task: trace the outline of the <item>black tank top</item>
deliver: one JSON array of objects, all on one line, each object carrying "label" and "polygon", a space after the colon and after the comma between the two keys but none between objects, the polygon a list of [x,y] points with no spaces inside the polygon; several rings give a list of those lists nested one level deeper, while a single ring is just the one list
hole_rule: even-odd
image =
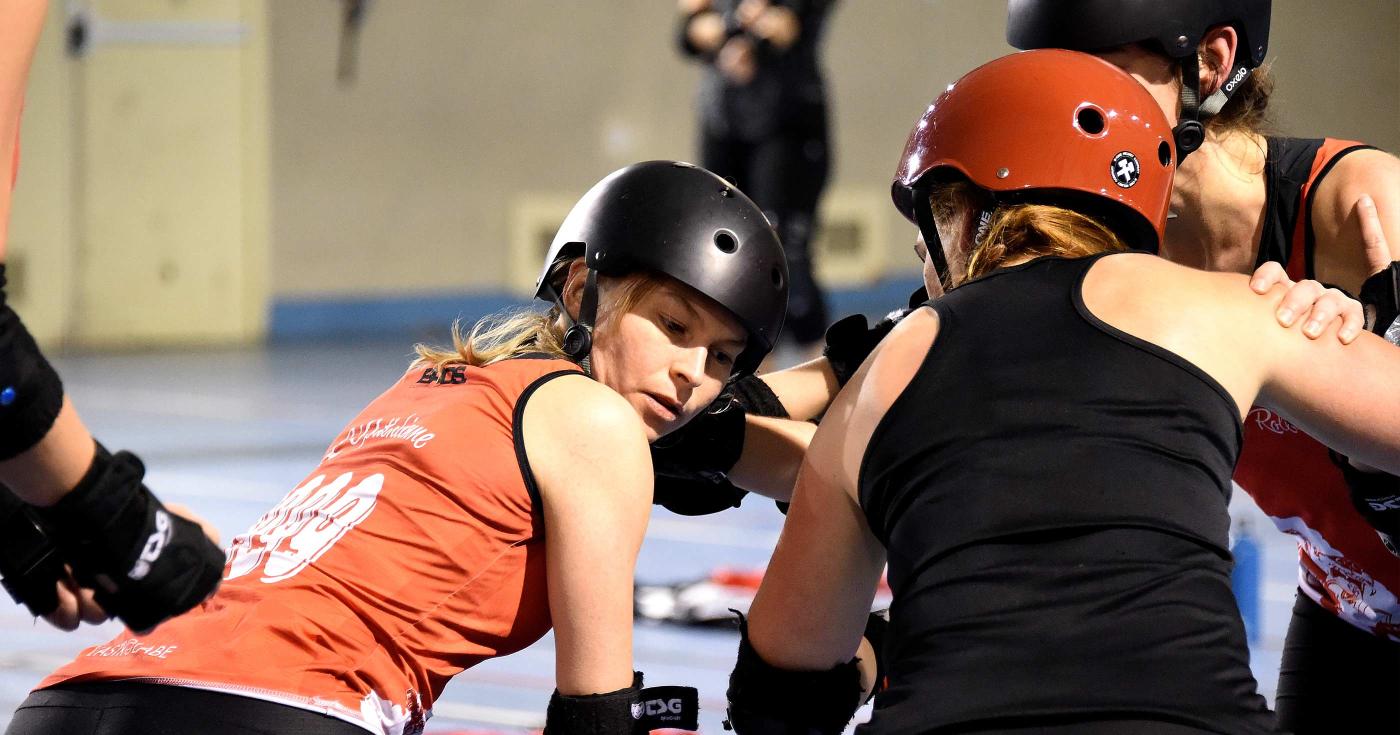
[{"label": "black tank top", "polygon": [[1230,586],[1227,504],[1242,432],[1234,402],[1218,383],[1184,359],[1099,321],[1084,306],[1079,288],[1094,259],[1043,258],[993,273],[930,303],[941,319],[938,338],[911,382],[876,428],[862,463],[858,495],[872,530],[887,548],[893,601],[887,644],[891,688],[879,696],[869,732],[899,733],[1115,718],[1159,720],[1231,733],[1268,732],[1272,721],[1249,669],[1243,629]]}]

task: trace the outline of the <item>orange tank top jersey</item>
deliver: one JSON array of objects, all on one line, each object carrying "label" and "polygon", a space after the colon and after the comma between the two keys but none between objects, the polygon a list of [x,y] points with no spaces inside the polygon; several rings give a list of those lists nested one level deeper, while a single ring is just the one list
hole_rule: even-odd
[{"label": "orange tank top jersey", "polygon": [[[1272,411],[1255,406],[1245,421],[1245,440],[1234,478],[1281,530],[1298,537],[1300,590],[1351,625],[1400,642],[1400,562],[1386,550],[1374,531],[1353,508],[1344,477],[1330,457],[1327,448]],[[1275,260],[1285,264],[1291,279],[1313,278],[1312,260],[1313,244],[1309,212],[1311,190],[1344,154],[1366,147],[1348,140],[1269,139],[1270,159],[1278,170],[1265,173],[1271,187],[1269,220],[1283,209],[1286,214],[1274,222],[1272,243],[1267,221],[1260,261]]]},{"label": "orange tank top jersey", "polygon": [[540,504],[520,444],[519,417],[529,393],[549,379],[580,372],[573,364],[557,359],[514,359],[479,368],[412,369],[343,430],[308,477],[231,545],[222,586],[212,599],[144,636],[126,631],[108,643],[90,648],[43,682],[40,688],[67,681],[137,679],[239,694],[325,713],[379,733],[406,735],[421,732],[433,702],[451,676],[486,659],[511,653],[532,644],[550,629]]}]

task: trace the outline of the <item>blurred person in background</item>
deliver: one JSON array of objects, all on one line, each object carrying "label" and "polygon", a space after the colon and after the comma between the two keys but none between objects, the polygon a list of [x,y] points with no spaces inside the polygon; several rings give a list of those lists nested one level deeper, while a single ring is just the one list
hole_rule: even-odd
[{"label": "blurred person in background", "polygon": [[16,0],[0,6],[0,248],[0,576],[13,599],[60,629],[72,630],[82,621],[98,624],[114,614],[134,629],[146,630],[202,601],[216,589],[225,559],[212,532],[181,507],[163,505],[143,483],[144,465],[131,452],[110,452],[92,438],[63,389],[63,384],[6,298],[5,263],[9,218],[20,161],[19,135],[26,81],[45,16],[46,0]]},{"label": "blurred person in background", "polygon": [[[1400,343],[1400,160],[1361,142],[1330,138],[1290,138],[1268,132],[1267,114],[1273,83],[1263,63],[1269,45],[1270,0],[1190,0],[1168,4],[1146,0],[1010,0],[1006,38],[1017,48],[1060,47],[1092,52],[1129,72],[1153,94],[1174,125],[1182,155],[1161,255],[1186,266],[1239,274],[1273,266],[1294,279],[1313,278],[1357,295],[1365,306],[1370,331]],[[1299,552],[1298,591],[1285,642],[1275,703],[1281,728],[1300,733],[1331,733],[1348,724],[1378,725],[1400,733],[1400,541],[1400,479],[1338,456],[1269,408],[1259,407],[1249,413],[1244,448],[1234,477],[1280,530],[1297,536]],[[1366,220],[1377,220],[1384,238],[1363,238]],[[1323,327],[1305,319],[1310,334]]]},{"label": "blurred person in background", "polygon": [[830,175],[831,157],[826,90],[819,57],[820,47],[835,0],[680,0],[679,43],[682,53],[705,64],[698,99],[701,165],[734,182],[761,206],[777,231],[788,258],[791,288],[786,327],[790,340],[809,353],[820,343],[828,319],[824,294],[814,275],[811,249],[820,198]]},{"label": "blurred person in background", "polygon": [[826,413],[804,460],[784,530],[745,627],[729,689],[729,720],[737,733],[841,733],[860,700],[855,649],[886,559],[893,602],[885,649],[889,683],[865,732],[1105,733],[1266,733],[1275,727],[1250,671],[1243,626],[1231,592],[1228,500],[1245,417],[1255,402],[1281,412],[1354,455],[1393,472],[1400,466],[1400,382],[1400,352],[1374,335],[1362,333],[1348,346],[1276,324],[1282,289],[1255,295],[1243,276],[1205,273],[1150,256],[1163,241],[1176,156],[1170,126],[1151,95],[1122,70],[1084,53],[1044,49],[1008,56],[980,67],[948,87],[911,131],[892,186],[896,205],[925,235],[924,278],[930,292],[947,283],[951,291],[905,317],[877,347]]},{"label": "blurred person in background", "polygon": [[[86,651],[43,681],[19,708],[8,731],[14,735],[112,735],[156,732],[420,734],[442,689],[454,675],[485,660],[515,653],[553,629],[556,689],[547,706],[546,733],[626,735],[658,727],[694,728],[695,693],[683,709],[641,719],[648,693],[632,668],[633,572],[654,497],[648,444],[678,428],[714,401],[730,377],[752,373],[778,337],[786,311],[786,264],[776,236],[756,204],[719,177],[689,164],[657,161],[631,165],[601,180],[579,200],[557,233],[536,285],[536,295],[553,308],[487,318],[466,334],[454,326],[452,348],[423,347],[400,380],[370,404],[336,437],[305,480],[234,542],[218,594],[145,636],[128,631]],[[778,473],[789,491],[810,427],[795,423],[798,440],[783,440],[784,425],[772,422],[747,430],[749,440],[796,445],[786,459],[755,457],[757,469]]]}]

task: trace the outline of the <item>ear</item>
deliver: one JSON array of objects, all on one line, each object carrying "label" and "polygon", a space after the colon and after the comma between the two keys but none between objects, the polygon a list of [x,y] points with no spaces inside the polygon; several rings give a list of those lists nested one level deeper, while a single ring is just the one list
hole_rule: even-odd
[{"label": "ear", "polygon": [[586,279],[586,266],[584,258],[580,257],[570,263],[561,295],[565,306],[571,319],[577,316],[581,307],[582,293]]},{"label": "ear", "polygon": [[1239,42],[1238,35],[1233,27],[1226,25],[1209,29],[1198,46],[1198,53],[1202,60],[1199,66],[1199,87],[1201,100],[1206,98],[1224,86],[1234,65]]}]

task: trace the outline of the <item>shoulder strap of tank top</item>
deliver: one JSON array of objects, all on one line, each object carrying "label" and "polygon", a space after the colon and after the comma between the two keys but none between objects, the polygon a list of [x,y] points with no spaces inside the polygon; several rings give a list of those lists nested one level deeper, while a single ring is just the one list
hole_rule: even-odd
[{"label": "shoulder strap of tank top", "polygon": [[[1355,151],[1371,149],[1376,147],[1354,141],[1327,138],[1314,156],[1308,179],[1301,185],[1300,196],[1303,203],[1303,215],[1291,240],[1294,252],[1287,264],[1287,273],[1295,280],[1315,278],[1314,255],[1316,242],[1312,224],[1312,194],[1341,158]],[[1296,247],[1301,240],[1303,248]]]},{"label": "shoulder strap of tank top", "polygon": [[1308,179],[1316,153],[1323,144],[1323,139],[1305,139],[1268,136],[1264,175],[1265,181],[1265,211],[1255,268],[1271,260],[1287,266],[1291,261],[1294,249],[1292,235],[1295,230],[1302,201],[1302,187]]}]

